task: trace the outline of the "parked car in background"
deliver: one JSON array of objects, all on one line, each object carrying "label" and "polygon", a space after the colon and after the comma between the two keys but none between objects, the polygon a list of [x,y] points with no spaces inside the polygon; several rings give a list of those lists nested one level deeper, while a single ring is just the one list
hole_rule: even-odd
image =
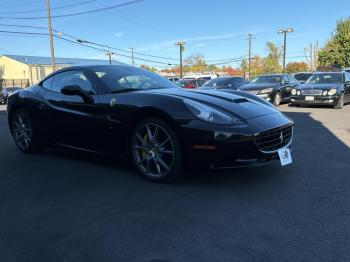
[{"label": "parked car in background", "polygon": [[293,140],[293,121],[261,99],[245,92],[231,90],[232,93],[210,90],[189,91],[177,88],[176,85],[154,73],[135,67],[110,65],[68,67],[54,72],[36,85],[11,95],[8,100],[8,120],[12,136],[19,150],[25,153],[33,153],[49,145],[56,145],[93,152],[107,153],[132,159],[140,174],[150,180],[160,182],[175,178],[181,175],[183,166],[218,169],[225,168],[259,165],[280,159],[281,165],[291,164],[292,160],[289,149]]},{"label": "parked car in background", "polygon": [[201,86],[200,89],[234,89],[234,90],[240,87],[241,86],[249,83],[248,81],[241,77],[236,77],[224,76],[222,77],[221,77],[210,80]]},{"label": "parked car in background", "polygon": [[350,102],[350,73],[346,72],[324,72],[320,73],[315,73],[305,84],[298,87],[292,90],[291,105],[297,106],[302,105],[330,105],[335,108],[339,109],[343,108],[344,104]]},{"label": "parked car in background", "polygon": [[271,75],[263,75],[258,77],[254,79],[248,84],[242,86],[238,89],[251,93],[265,99],[276,106],[278,106],[283,102],[289,102],[291,95],[291,90],[296,87],[300,85],[300,84],[293,76],[285,74],[275,74]]},{"label": "parked car in background", "polygon": [[175,77],[168,77],[166,78],[172,82],[175,82],[179,80],[181,78]]},{"label": "parked car in background", "polygon": [[203,85],[208,80],[200,79],[181,79],[175,82],[175,83],[181,87],[184,88],[189,88],[191,89],[199,87]]},{"label": "parked car in background", "polygon": [[301,73],[296,73],[292,75],[296,78],[294,79],[296,79],[302,84],[303,84],[311,77],[313,73],[311,72],[299,72]]},{"label": "parked car in background", "polygon": [[350,73],[350,67],[346,68],[344,68],[343,71]]},{"label": "parked car in background", "polygon": [[0,104],[6,104],[8,96],[16,91],[24,89],[20,87],[4,87],[0,92]]},{"label": "parked car in background", "polygon": [[206,81],[219,77],[215,74],[189,74],[191,75],[187,75],[182,78],[183,79],[201,79],[208,80]]}]

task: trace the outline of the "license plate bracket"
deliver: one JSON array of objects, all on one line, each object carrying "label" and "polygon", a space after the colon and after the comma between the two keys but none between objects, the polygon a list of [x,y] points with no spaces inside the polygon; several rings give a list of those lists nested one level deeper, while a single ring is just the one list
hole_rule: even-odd
[{"label": "license plate bracket", "polygon": [[284,149],[279,149],[278,152],[279,157],[281,165],[284,166],[291,164],[292,164],[292,156],[289,148],[282,148]]}]

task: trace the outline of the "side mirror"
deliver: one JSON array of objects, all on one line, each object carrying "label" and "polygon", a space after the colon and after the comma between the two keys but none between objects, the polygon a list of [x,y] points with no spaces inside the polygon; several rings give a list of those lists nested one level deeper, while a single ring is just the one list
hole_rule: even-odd
[{"label": "side mirror", "polygon": [[72,96],[76,95],[82,97],[85,103],[90,103],[90,104],[94,102],[93,98],[90,93],[82,89],[80,86],[76,85],[68,85],[70,86],[66,86],[61,89],[61,92],[63,95]]},{"label": "side mirror", "polygon": [[285,86],[289,84],[289,82],[290,81],[286,80],[282,82],[282,85]]}]

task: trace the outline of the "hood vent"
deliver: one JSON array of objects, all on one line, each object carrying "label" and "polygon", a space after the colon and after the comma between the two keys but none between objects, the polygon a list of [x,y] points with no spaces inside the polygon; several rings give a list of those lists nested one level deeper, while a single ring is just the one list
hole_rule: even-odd
[{"label": "hood vent", "polygon": [[245,98],[238,98],[240,99],[235,99],[231,101],[238,104],[241,103],[250,102]]}]

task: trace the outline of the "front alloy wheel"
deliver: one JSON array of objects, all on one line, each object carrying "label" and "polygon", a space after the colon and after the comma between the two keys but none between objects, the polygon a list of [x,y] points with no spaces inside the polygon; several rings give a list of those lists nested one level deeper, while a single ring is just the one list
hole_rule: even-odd
[{"label": "front alloy wheel", "polygon": [[133,159],[135,164],[143,176],[150,180],[160,182],[178,177],[181,175],[181,155],[178,140],[176,136],[168,125],[162,121],[157,119],[149,119],[141,122],[135,129],[132,140],[132,149]]}]

